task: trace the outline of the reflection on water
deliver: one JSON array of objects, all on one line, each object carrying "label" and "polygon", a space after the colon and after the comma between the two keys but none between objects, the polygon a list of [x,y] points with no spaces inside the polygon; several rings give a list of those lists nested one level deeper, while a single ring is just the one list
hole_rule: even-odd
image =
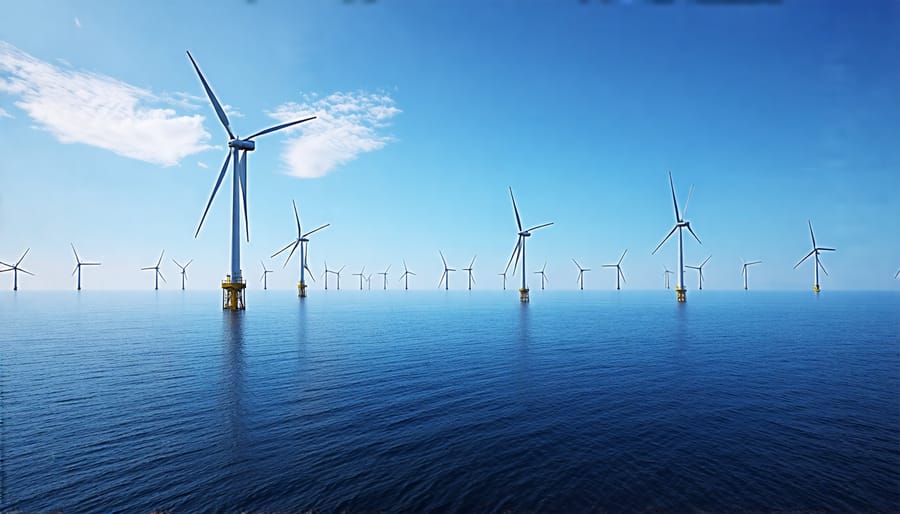
[{"label": "reflection on water", "polygon": [[237,312],[223,311],[223,335],[222,340],[224,361],[222,371],[222,401],[221,410],[227,430],[225,444],[226,465],[238,465],[247,458],[246,451],[248,441],[244,403],[245,388],[244,379],[244,333],[245,313]]}]

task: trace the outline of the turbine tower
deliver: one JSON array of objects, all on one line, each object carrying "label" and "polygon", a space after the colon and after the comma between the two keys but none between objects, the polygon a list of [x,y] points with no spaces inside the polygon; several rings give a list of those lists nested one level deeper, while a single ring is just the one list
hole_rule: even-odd
[{"label": "turbine tower", "polygon": [[443,263],[444,268],[443,273],[439,282],[438,288],[440,288],[441,283],[444,283],[445,287],[445,291],[449,289],[449,272],[456,271],[456,269],[449,268],[443,255],[441,250],[439,250],[440,255]]},{"label": "turbine tower", "polygon": [[260,281],[261,280],[263,282],[264,286],[264,290],[267,290],[267,276],[268,274],[273,272],[273,270],[268,270],[265,265],[263,261],[261,260],[260,262],[263,270]]},{"label": "turbine tower", "polygon": [[176,260],[172,259],[173,261],[181,270],[180,274],[182,275],[182,290],[186,289],[185,288],[186,274],[186,268],[192,263],[193,259],[189,260],[184,266],[180,265]]},{"label": "turbine tower", "polygon": [[549,279],[546,275],[545,270],[547,264],[545,260],[545,262],[543,266],[540,270],[533,272],[536,274],[540,274],[541,276],[541,290],[545,290],[545,281],[549,283]]},{"label": "turbine tower", "polygon": [[20,267],[19,267],[22,262],[30,249],[29,247],[23,254],[19,260],[13,265],[8,264],[1,261],[0,260],[0,264],[8,267],[8,269],[0,270],[0,272],[4,272],[13,271],[14,281],[13,291],[17,291],[17,273],[20,271],[29,275],[35,276],[34,274]]},{"label": "turbine tower", "polygon": [[403,261],[404,267],[404,273],[401,275],[400,280],[404,280],[405,282],[405,290],[408,290],[408,276],[411,275],[415,275],[415,273],[409,270],[408,269],[405,260]]},{"label": "turbine tower", "polygon": [[162,275],[159,269],[165,250],[163,250],[156,266],[150,267],[145,267],[140,270],[155,270],[155,290],[158,290],[158,281],[161,276],[166,283],[166,279]]},{"label": "turbine tower", "polygon": [[472,290],[472,285],[475,281],[473,274],[473,266],[476,259],[478,255],[475,255],[472,260],[468,268],[463,268],[463,271],[467,271],[468,275],[468,290]]},{"label": "turbine tower", "polygon": [[332,271],[328,269],[327,262],[328,261],[324,261],[324,270],[323,274],[324,284],[324,289],[327,290],[328,288],[328,274],[332,272]]},{"label": "turbine tower", "polygon": [[704,265],[708,262],[712,255],[710,255],[698,266],[684,266],[692,269],[698,270],[699,274],[699,290],[702,290],[703,281],[703,277],[702,270]]},{"label": "turbine tower", "polygon": [[383,275],[383,283],[384,281],[383,289],[386,290],[387,280],[387,276],[391,266],[389,263],[389,265],[385,271],[386,272],[380,272],[377,274],[382,275]]},{"label": "turbine tower", "polygon": [[670,184],[675,212],[676,224],[662,241],[651,254],[655,254],[676,230],[678,231],[677,266],[676,276],[677,280],[676,285],[677,302],[686,302],[686,289],[684,283],[683,242],[683,229],[686,228],[695,239],[702,245],[702,243],[692,229],[689,221],[684,219],[687,207],[691,198],[693,191],[693,186],[691,187],[687,201],[683,210],[679,212],[672,176],[670,171],[669,174]]},{"label": "turbine tower", "polygon": [[602,267],[612,267],[616,268],[617,272],[616,277],[617,290],[621,290],[620,283],[620,277],[622,282],[626,282],[624,275],[621,268],[621,264],[627,252],[627,248],[623,253],[619,260],[616,264],[612,264],[602,265]]},{"label": "turbine tower", "polygon": [[744,289],[747,290],[748,288],[748,268],[749,266],[761,263],[763,261],[758,261],[746,262],[742,259],[742,272],[744,285]]},{"label": "turbine tower", "polygon": [[573,257],[573,262],[576,266],[578,268],[579,272],[577,280],[580,286],[580,290],[583,290],[583,273],[591,270],[588,268],[582,268]]},{"label": "turbine tower", "polygon": [[365,277],[364,273],[365,269],[364,265],[360,273],[354,273],[353,276],[359,276],[360,278],[360,289],[362,292],[363,288],[363,281]]},{"label": "turbine tower", "polygon": [[817,294],[820,290],[819,283],[819,277],[818,272],[820,267],[827,277],[828,274],[826,270],[819,260],[819,253],[823,251],[837,251],[833,248],[817,247],[811,223],[808,219],[808,221],[813,248],[809,254],[808,254],[795,265],[794,270],[808,258],[814,255],[815,264],[814,269],[814,290]]},{"label": "turbine tower", "polygon": [[229,310],[245,310],[244,292],[246,284],[243,278],[240,263],[240,206],[243,202],[244,223],[248,242],[249,240],[249,230],[247,210],[247,153],[255,150],[254,138],[314,119],[314,116],[277,125],[257,132],[245,138],[240,138],[233,133],[226,114],[200,70],[191,53],[186,52],[218,117],[228,135],[228,150],[225,161],[214,187],[195,234],[195,238],[197,237],[213,200],[228,168],[229,161],[233,159],[231,244],[231,270],[221,285],[223,292],[223,308]]},{"label": "turbine tower", "polygon": [[314,274],[309,269],[307,261],[308,257],[308,236],[330,225],[326,224],[306,233],[302,233],[301,225],[297,208],[293,199],[292,201],[297,229],[297,238],[293,241],[289,242],[285,247],[275,253],[271,257],[273,258],[289,248],[292,248],[283,266],[286,267],[297,247],[300,246],[300,260],[299,264],[300,268],[300,278],[298,284],[298,296],[302,298],[306,297],[305,271],[309,271],[310,278],[315,281]]},{"label": "turbine tower", "polygon": [[73,271],[73,275],[78,274],[77,283],[77,290],[81,291],[81,266],[87,266],[102,265],[98,262],[81,262],[78,255],[73,243],[70,243],[76,258],[76,265]]},{"label": "turbine tower", "polygon": [[515,257],[515,263],[513,269],[514,274],[521,255],[522,263],[522,285],[520,289],[520,301],[524,303],[529,301],[529,290],[526,283],[525,254],[525,246],[526,238],[531,236],[531,232],[537,229],[552,225],[553,223],[546,223],[523,230],[521,221],[511,187],[510,186],[509,190],[513,205],[518,229],[517,241],[505,271],[508,271],[509,265],[513,263]]}]

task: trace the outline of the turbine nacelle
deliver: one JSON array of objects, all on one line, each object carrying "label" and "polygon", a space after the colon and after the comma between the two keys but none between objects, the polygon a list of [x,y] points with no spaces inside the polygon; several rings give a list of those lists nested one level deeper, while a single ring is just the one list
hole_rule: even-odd
[{"label": "turbine nacelle", "polygon": [[251,140],[233,139],[228,142],[228,147],[235,148],[240,150],[249,151],[255,151],[255,142]]},{"label": "turbine nacelle", "polygon": [[522,237],[530,237],[531,235],[532,234],[528,231],[523,231],[518,233],[518,235]]}]

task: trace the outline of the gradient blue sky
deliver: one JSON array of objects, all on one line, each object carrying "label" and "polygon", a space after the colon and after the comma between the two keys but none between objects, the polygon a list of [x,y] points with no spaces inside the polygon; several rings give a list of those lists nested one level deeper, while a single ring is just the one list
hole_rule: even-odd
[{"label": "gradient blue sky", "polygon": [[[455,268],[465,267],[476,253],[477,288],[496,289],[517,235],[507,187],[513,187],[525,225],[556,222],[529,239],[528,280],[546,259],[552,289],[576,288],[574,258],[587,268],[586,289],[614,289],[615,271],[600,268],[629,250],[623,265],[628,289],[662,288],[664,264],[675,269],[675,242],[649,255],[674,222],[666,172],[671,169],[681,203],[695,184],[688,217],[704,244],[685,242],[688,265],[713,255],[704,272],[708,289],[740,289],[740,258],[765,261],[751,270],[751,289],[810,289],[813,266],[791,267],[811,249],[806,219],[812,219],[819,244],[839,249],[824,256],[823,289],[898,289],[894,274],[900,267],[900,168],[900,2],[785,1],[782,5],[706,6],[678,0],[665,7],[646,2],[512,1],[220,1],[214,2],[20,1],[0,19],[0,124],[5,150],[0,165],[0,260],[10,263],[31,247],[23,266],[38,276],[20,278],[20,289],[73,289],[71,240],[84,260],[101,260],[104,266],[84,270],[84,289],[140,289],[152,287],[153,276],[139,267],[153,265],[164,247],[166,288],[177,288],[176,266],[168,259],[191,260],[189,288],[215,289],[229,267],[230,189],[220,191],[199,238],[192,237],[225,154],[226,139],[184,51],[192,52],[240,134],[248,134],[295,114],[318,114],[323,118],[287,132],[261,137],[249,159],[250,243],[243,246],[243,269],[251,287],[257,288],[261,259],[270,267],[269,287],[295,288],[297,259],[285,269],[267,257],[294,237],[291,198],[297,201],[305,227],[333,224],[312,237],[310,264],[319,275],[325,258],[331,267],[347,266],[346,286],[361,267],[377,273],[392,263],[390,287],[397,288],[403,258],[417,274],[410,286],[434,290],[441,273],[440,248]],[[461,271],[451,276],[451,289],[462,289],[466,278]],[[2,273],[0,289],[11,289],[12,273]],[[686,270],[687,286],[696,289],[696,271]]]}]

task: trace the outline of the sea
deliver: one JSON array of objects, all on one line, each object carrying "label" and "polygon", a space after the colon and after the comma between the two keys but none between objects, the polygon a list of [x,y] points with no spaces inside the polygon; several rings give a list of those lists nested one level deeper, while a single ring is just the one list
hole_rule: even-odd
[{"label": "sea", "polygon": [[478,512],[900,512],[900,292],[835,292],[689,291],[687,304],[676,304],[673,291],[532,291],[530,304],[520,304],[517,291],[312,291],[301,301],[294,291],[248,290],[246,312],[223,312],[220,291],[3,291],[0,295],[0,512]]}]

